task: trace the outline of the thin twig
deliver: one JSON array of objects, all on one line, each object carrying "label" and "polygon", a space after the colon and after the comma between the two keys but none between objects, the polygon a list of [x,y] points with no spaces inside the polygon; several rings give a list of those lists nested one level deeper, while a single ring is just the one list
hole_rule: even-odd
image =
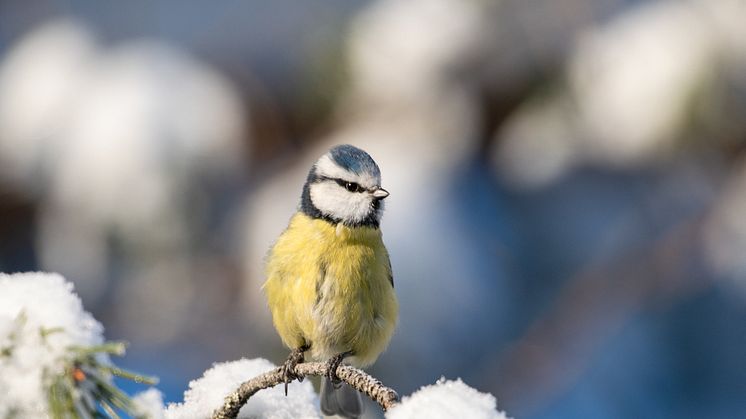
[{"label": "thin twig", "polygon": [[[243,383],[224,399],[223,405],[213,413],[212,419],[235,419],[239,411],[249,398],[262,389],[270,388],[283,383],[281,368],[277,368],[253,378]],[[378,380],[359,369],[346,365],[342,365],[337,368],[337,376],[352,387],[365,394],[380,405],[384,412],[397,404],[399,400],[397,393],[392,389],[385,386]],[[327,376],[327,363],[319,362],[309,362],[296,365],[295,374],[303,376]]]}]

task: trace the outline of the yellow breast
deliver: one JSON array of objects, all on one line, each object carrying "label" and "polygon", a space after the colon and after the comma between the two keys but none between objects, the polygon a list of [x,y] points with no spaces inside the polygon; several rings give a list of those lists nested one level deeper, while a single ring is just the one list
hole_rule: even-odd
[{"label": "yellow breast", "polygon": [[267,264],[267,280],[264,286],[275,326],[284,343],[293,349],[310,343],[310,355],[316,359],[325,359],[342,352],[353,351],[352,364],[362,366],[371,364],[388,344],[397,321],[398,307],[393,287],[389,258],[379,229],[368,227],[349,228],[340,224],[336,225],[298,213],[291,220],[289,227],[279,238],[270,253]]}]

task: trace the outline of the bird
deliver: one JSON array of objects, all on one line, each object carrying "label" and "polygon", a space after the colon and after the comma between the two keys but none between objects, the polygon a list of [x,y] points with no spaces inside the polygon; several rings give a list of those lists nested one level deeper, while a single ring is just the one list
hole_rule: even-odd
[{"label": "bird", "polygon": [[266,280],[263,286],[274,325],[282,341],[292,351],[281,368],[287,396],[287,384],[295,379],[303,380],[294,371],[296,364],[304,362],[306,353],[313,359],[327,362],[327,376],[322,378],[320,405],[323,414],[357,419],[364,411],[360,394],[337,378],[336,371],[342,362],[361,368],[371,365],[385,349],[392,337],[398,321],[398,306],[389,254],[383,242],[380,224],[388,191],[381,187],[380,168],[368,153],[357,147],[345,144],[333,147],[313,164],[306,178],[297,212],[291,218],[287,227],[270,249],[266,263]]}]

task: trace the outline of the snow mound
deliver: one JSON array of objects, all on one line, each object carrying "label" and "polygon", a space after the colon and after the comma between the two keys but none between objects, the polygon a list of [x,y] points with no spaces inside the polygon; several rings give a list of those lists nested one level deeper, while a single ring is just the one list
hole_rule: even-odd
[{"label": "snow mound", "polygon": [[[186,419],[210,417],[213,411],[222,405],[224,398],[238,387],[244,381],[276,368],[274,364],[264,359],[246,359],[216,364],[204,373],[202,377],[191,382],[184,396],[184,402],[167,406],[165,413],[166,419]],[[297,419],[320,418],[318,397],[308,379],[302,383],[294,382],[288,386],[288,394],[286,398],[283,385],[260,391],[251,397],[239,413],[238,419]]]},{"label": "snow mound", "polygon": [[45,383],[47,378],[61,374],[69,363],[71,346],[91,346],[103,343],[103,326],[84,310],[80,299],[73,293],[73,285],[57,274],[33,272],[32,273],[0,274],[0,417],[43,417],[47,412],[47,396]]},{"label": "snow mound", "polygon": [[388,411],[386,415],[386,419],[413,419],[418,418],[441,419],[463,418],[478,419],[508,419],[505,413],[498,411],[496,399],[493,395],[480,392],[464,383],[459,379],[454,381],[441,378],[436,384],[424,387],[411,395],[404,398],[400,404]]}]

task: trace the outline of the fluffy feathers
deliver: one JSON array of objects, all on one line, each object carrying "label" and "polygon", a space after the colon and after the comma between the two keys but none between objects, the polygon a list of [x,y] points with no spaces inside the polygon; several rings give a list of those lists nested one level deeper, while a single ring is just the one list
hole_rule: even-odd
[{"label": "fluffy feathers", "polygon": [[368,227],[348,227],[341,224],[335,225],[321,219],[313,219],[299,212],[291,220],[289,227],[279,238],[269,255],[267,267],[267,280],[264,286],[275,326],[285,345],[293,349],[310,343],[309,353],[313,359],[324,360],[345,351],[353,351],[353,355],[347,359],[352,365],[369,366],[387,346],[397,321],[398,307],[392,283],[389,258],[379,229]]}]

